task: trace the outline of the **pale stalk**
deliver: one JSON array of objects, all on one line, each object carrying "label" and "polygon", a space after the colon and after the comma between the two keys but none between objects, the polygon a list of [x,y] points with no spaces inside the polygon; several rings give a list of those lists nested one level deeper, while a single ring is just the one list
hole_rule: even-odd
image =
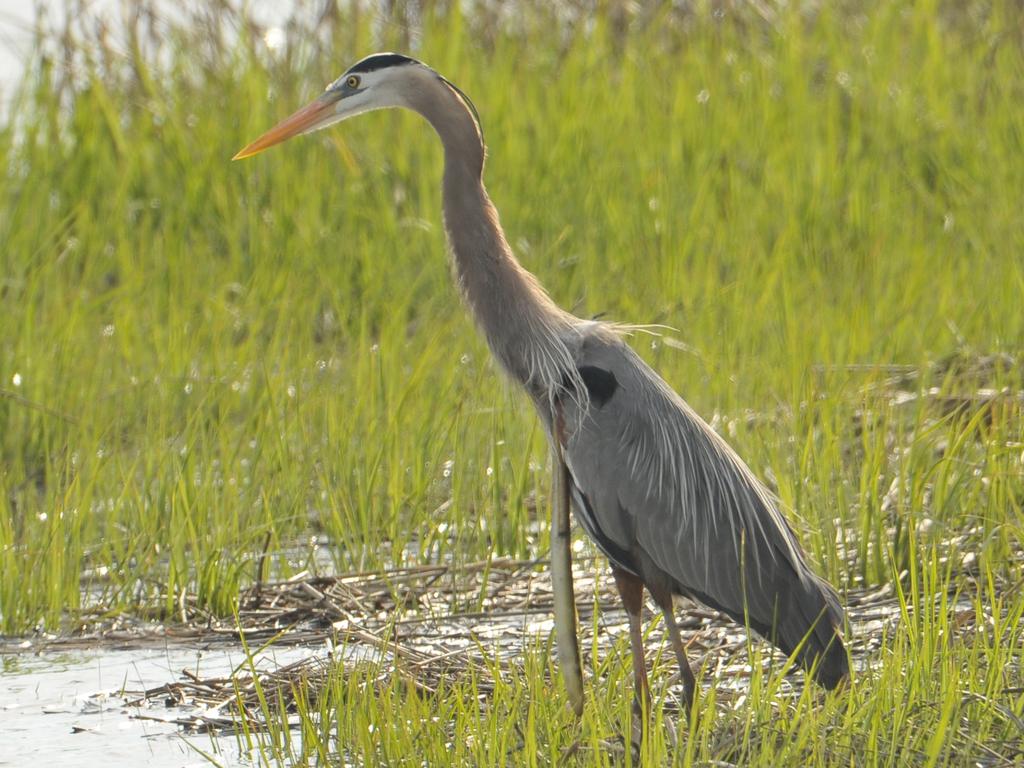
[{"label": "pale stalk", "polygon": [[550,565],[554,605],[554,615],[558,661],[572,708],[577,716],[583,715],[583,681],[577,632],[577,622],[572,570],[569,486],[567,482],[567,469],[562,458],[560,445],[555,444],[552,457],[553,471]]}]

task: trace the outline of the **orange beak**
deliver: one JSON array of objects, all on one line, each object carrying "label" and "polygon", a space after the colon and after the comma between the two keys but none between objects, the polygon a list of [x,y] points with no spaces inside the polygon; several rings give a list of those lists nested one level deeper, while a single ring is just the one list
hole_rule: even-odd
[{"label": "orange beak", "polygon": [[270,147],[285,141],[293,137],[313,130],[336,115],[334,108],[339,99],[338,94],[326,93],[282,121],[274,127],[238,152],[232,159],[238,160],[250,157],[259,153]]}]

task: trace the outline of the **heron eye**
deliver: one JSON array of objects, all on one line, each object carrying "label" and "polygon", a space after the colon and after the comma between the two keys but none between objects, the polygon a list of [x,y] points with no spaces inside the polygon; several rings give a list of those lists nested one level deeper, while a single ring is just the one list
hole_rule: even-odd
[{"label": "heron eye", "polygon": [[357,88],[360,82],[359,77],[353,75],[347,78],[346,84],[351,88]]}]

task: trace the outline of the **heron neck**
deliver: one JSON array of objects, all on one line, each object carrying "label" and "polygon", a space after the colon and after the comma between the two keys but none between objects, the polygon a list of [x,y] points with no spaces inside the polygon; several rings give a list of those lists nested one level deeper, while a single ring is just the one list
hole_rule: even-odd
[{"label": "heron neck", "polygon": [[553,302],[533,275],[523,268],[515,258],[501,228],[498,213],[487,193],[482,180],[484,145],[473,116],[463,101],[445,85],[439,84],[446,92],[445,97],[432,100],[428,108],[420,110],[438,133],[445,150],[443,189],[444,220],[451,251],[455,278],[476,321],[503,367],[537,399],[549,399],[566,378],[565,366],[573,364],[565,346],[565,337],[576,319]]}]

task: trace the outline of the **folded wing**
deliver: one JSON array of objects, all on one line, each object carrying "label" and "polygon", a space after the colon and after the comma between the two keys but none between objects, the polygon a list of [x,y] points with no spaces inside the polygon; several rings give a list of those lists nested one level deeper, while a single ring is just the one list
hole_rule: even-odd
[{"label": "folded wing", "polygon": [[617,336],[602,328],[584,337],[577,354],[577,368],[589,396],[562,398],[564,453],[573,483],[572,496],[577,519],[615,566],[636,574],[650,584],[652,579],[668,580],[677,593],[696,599],[752,628],[790,655],[795,651],[805,667],[814,667],[818,681],[831,689],[848,673],[848,661],[841,637],[842,612],[833,589],[809,569],[794,534],[768,490],[754,476],[732,449],[649,367]]}]

